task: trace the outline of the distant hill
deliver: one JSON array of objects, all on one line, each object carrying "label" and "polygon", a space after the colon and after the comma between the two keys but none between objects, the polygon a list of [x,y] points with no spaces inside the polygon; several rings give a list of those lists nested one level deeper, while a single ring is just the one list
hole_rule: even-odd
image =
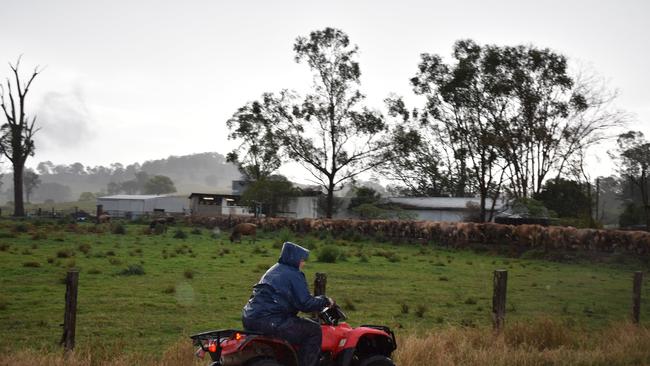
[{"label": "distant hill", "polygon": [[[172,156],[162,159],[146,161],[142,163],[134,163],[125,166],[121,163],[114,163],[109,166],[84,166],[81,162],[68,165],[57,165],[50,161],[40,162],[37,167],[36,172],[40,175],[41,185],[32,193],[31,202],[43,202],[50,199],[56,202],[63,202],[76,200],[82,192],[90,192],[102,194],[108,193],[107,187],[109,183],[120,183],[135,179],[136,173],[145,172],[150,176],[157,175],[166,175],[174,182],[178,194],[188,194],[192,192],[223,192],[231,190],[231,181],[240,179],[240,173],[234,165],[226,162],[225,156],[215,152],[208,152],[181,156]],[[13,190],[12,173],[7,173],[1,179],[2,185],[0,189],[0,202],[13,201]]]}]

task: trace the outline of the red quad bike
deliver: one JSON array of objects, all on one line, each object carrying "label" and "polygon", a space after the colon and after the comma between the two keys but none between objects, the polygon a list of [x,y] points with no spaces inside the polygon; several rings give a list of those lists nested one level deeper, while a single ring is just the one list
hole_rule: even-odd
[{"label": "red quad bike", "polygon": [[[319,315],[322,332],[322,342],[319,366],[395,366],[390,356],[396,348],[396,340],[393,332],[386,326],[363,325],[354,329],[344,322],[346,318],[338,305],[323,310]],[[190,336],[195,345],[199,347],[197,354],[200,358],[207,352],[213,361],[209,366],[298,366],[295,347],[282,339],[255,332],[227,329],[200,333]]]}]

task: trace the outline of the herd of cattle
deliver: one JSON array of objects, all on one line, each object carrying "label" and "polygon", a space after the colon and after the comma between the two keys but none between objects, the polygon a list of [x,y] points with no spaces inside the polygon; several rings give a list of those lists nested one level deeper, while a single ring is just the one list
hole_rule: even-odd
[{"label": "herd of cattle", "polygon": [[636,231],[585,229],[570,227],[531,225],[508,225],[492,223],[448,222],[393,220],[309,219],[270,218],[258,219],[247,217],[221,216],[213,217],[193,216],[186,219],[188,224],[228,230],[242,223],[251,223],[266,231],[273,231],[285,228],[300,234],[327,232],[336,237],[359,234],[372,237],[379,237],[391,240],[422,242],[436,242],[447,246],[462,247],[477,243],[491,245],[507,245],[518,251],[523,251],[533,248],[548,250],[556,249],[569,250],[579,249],[606,252],[620,251],[642,255],[650,255],[650,232]]}]

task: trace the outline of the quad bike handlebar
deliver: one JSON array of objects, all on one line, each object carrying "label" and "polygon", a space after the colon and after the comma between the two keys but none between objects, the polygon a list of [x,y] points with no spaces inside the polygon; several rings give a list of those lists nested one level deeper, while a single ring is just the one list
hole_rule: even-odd
[{"label": "quad bike handlebar", "polygon": [[343,321],[347,319],[346,315],[336,303],[325,308],[320,312],[318,313],[318,317],[323,325],[333,325],[335,326],[339,324],[339,322]]}]

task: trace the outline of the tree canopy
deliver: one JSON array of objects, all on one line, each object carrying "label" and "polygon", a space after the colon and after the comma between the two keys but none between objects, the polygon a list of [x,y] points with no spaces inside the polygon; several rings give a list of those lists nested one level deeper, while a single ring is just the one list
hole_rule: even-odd
[{"label": "tree canopy", "polygon": [[[314,83],[311,92],[302,97],[296,93],[284,90],[276,94],[264,94],[262,100],[251,103],[239,110],[230,121],[230,127],[239,135],[238,128],[251,121],[256,128],[246,129],[246,136],[237,136],[246,143],[248,138],[258,136],[264,131],[264,137],[270,136],[277,137],[282,149],[282,154],[301,165],[308,173],[314,182],[318,183],[326,192],[325,215],[331,217],[334,210],[334,191],[341,188],[346,181],[383,163],[389,145],[385,135],[388,128],[382,115],[361,105],[365,97],[358,89],[361,72],[357,61],[358,47],[351,44],[348,36],[343,31],[331,28],[311,32],[308,37],[298,37],[294,43],[295,59],[297,63],[306,63],[312,72]],[[272,125],[272,132],[267,133],[265,128]]]},{"label": "tree canopy", "polygon": [[485,207],[488,197],[495,201],[505,194],[514,198],[528,198],[542,189],[543,182],[552,174],[558,177],[574,164],[581,166],[585,149],[601,140],[605,130],[620,123],[623,116],[607,107],[613,96],[603,92],[590,79],[570,76],[566,57],[550,50],[527,46],[511,46],[479,45],[471,40],[460,40],[453,46],[453,63],[447,63],[437,54],[422,54],[417,73],[411,80],[415,94],[423,96],[426,101],[424,107],[409,111],[400,97],[387,100],[391,116],[400,120],[401,127],[393,135],[392,164],[389,176],[418,194],[459,196],[476,192],[481,198],[480,208],[482,220],[489,220],[490,210]]}]

